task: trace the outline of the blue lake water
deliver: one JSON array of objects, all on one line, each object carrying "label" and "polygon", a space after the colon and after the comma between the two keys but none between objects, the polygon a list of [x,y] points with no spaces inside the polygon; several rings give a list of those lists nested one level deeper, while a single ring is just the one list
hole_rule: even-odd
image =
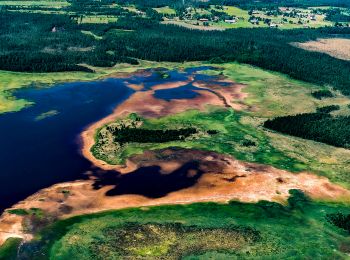
[{"label": "blue lake water", "polygon": [[175,98],[178,99],[191,99],[196,97],[199,96],[199,93],[195,92],[194,90],[198,89],[194,87],[190,84],[189,84],[175,88],[166,89],[156,90],[154,94],[154,95],[156,98],[165,100],[169,101]]},{"label": "blue lake water", "polygon": [[[110,79],[105,81],[85,83],[68,83],[45,89],[38,89],[32,88],[24,89],[16,93],[17,98],[24,98],[35,102],[35,104],[19,112],[0,115],[0,163],[1,167],[0,178],[0,209],[3,209],[39,190],[55,183],[83,178],[83,173],[91,169],[91,164],[79,154],[78,134],[88,125],[109,114],[116,105],[129,97],[134,92],[125,86],[120,80]],[[50,110],[56,110],[57,114],[38,120],[38,116]]]},{"label": "blue lake water", "polygon": [[[194,73],[196,69],[180,72],[174,71],[166,72],[171,76],[166,79],[161,78],[158,73],[154,73],[150,76],[135,76],[128,79],[109,79],[93,82],[80,82],[60,84],[46,88],[24,88],[14,93],[15,97],[33,101],[34,104],[18,112],[0,114],[0,212],[4,209],[23,199],[41,189],[60,182],[69,181],[86,178],[86,172],[95,170],[89,161],[84,158],[80,153],[78,137],[85,127],[111,113],[115,106],[127,99],[134,91],[126,86],[125,81],[131,83],[144,83],[146,88],[156,84],[187,79],[188,75]],[[158,97],[168,100],[175,98],[193,98],[196,94],[190,84],[178,89],[172,89],[157,93]],[[207,69],[206,67],[199,67],[197,71]],[[209,76],[198,76],[205,79]]]}]

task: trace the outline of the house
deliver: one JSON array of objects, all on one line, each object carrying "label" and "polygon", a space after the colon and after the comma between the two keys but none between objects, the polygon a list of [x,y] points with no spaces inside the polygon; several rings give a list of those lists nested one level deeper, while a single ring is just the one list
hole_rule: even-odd
[{"label": "house", "polygon": [[227,23],[233,24],[237,22],[238,21],[234,18],[232,19],[228,19],[224,21]]},{"label": "house", "polygon": [[314,14],[310,14],[306,17],[313,21],[314,21],[318,20],[316,19],[316,15]]},{"label": "house", "polygon": [[253,24],[258,25],[259,24],[259,20],[255,18],[251,19],[248,21]]},{"label": "house", "polygon": [[269,26],[271,28],[277,28],[278,26],[278,25],[274,23],[270,23]]},{"label": "house", "polygon": [[57,29],[55,25],[51,30],[51,32],[55,33],[56,31],[57,33]]}]

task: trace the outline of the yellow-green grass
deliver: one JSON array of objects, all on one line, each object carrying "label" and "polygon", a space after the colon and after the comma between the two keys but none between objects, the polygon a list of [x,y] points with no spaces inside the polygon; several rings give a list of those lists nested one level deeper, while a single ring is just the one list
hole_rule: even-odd
[{"label": "yellow-green grass", "polygon": [[176,14],[176,11],[172,8],[168,7],[170,6],[166,6],[165,7],[155,8],[152,9],[156,10],[158,13],[171,15],[173,14]]},{"label": "yellow-green grass", "polygon": [[249,112],[241,119],[243,123],[254,126],[262,130],[269,139],[270,145],[288,157],[297,160],[307,166],[306,169],[328,177],[334,182],[350,187],[348,173],[350,170],[350,150],[339,148],[313,141],[271,132],[264,129],[259,125],[267,118],[302,113],[315,112],[316,108],[331,105],[339,105],[341,109],[332,113],[336,115],[350,115],[350,98],[332,90],[334,97],[321,100],[316,99],[311,96],[312,91],[326,88],[291,79],[281,74],[262,70],[247,65],[231,64],[226,64],[224,72],[225,75],[235,81],[246,84],[248,86],[243,90],[249,94],[245,102],[256,109]]},{"label": "yellow-green grass", "polygon": [[119,17],[114,16],[102,15],[84,15],[81,20],[79,18],[78,22],[81,23],[102,23],[100,24],[112,23],[117,22],[118,18]]},{"label": "yellow-green grass", "polygon": [[5,6],[3,5],[12,6],[34,6],[51,7],[56,8],[69,6],[70,4],[69,2],[59,0],[61,1],[0,1],[0,6]]},{"label": "yellow-green grass", "polygon": [[55,14],[70,15],[74,15],[77,13],[73,12],[69,12],[61,10],[59,9],[61,8],[53,8],[50,10],[38,10],[24,9],[9,10],[10,12],[27,13],[31,13],[48,14]]},{"label": "yellow-green grass", "polygon": [[245,99],[245,103],[255,108],[253,112],[247,112],[256,117],[267,118],[302,113],[315,112],[316,108],[329,105],[336,104],[340,105],[344,113],[348,110],[347,105],[350,104],[350,98],[332,90],[334,98],[319,100],[312,97],[311,93],[317,90],[329,89],[328,88],[292,79],[280,73],[263,70],[252,66],[235,63],[228,63],[220,66],[224,69],[223,74],[237,83],[241,83],[246,85],[243,91],[248,93],[248,97]]},{"label": "yellow-green grass", "polygon": [[132,12],[136,13],[138,10],[135,5],[130,5],[128,6],[122,6],[122,8],[123,8],[131,12]]},{"label": "yellow-green grass", "polygon": [[206,9],[202,8],[191,8],[190,12],[192,15],[196,14],[205,15],[210,14],[210,11]]},{"label": "yellow-green grass", "polygon": [[83,31],[80,31],[84,34],[89,35],[96,39],[96,40],[100,40],[104,37],[100,36],[99,36],[90,31],[81,30]]}]

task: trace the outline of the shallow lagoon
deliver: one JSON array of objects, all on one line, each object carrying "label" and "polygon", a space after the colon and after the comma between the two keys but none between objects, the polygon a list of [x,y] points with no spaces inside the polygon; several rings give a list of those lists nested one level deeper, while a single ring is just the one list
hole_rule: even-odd
[{"label": "shallow lagoon", "polygon": [[[86,126],[110,114],[115,107],[126,99],[134,92],[126,83],[143,83],[146,88],[159,84],[187,79],[188,76],[197,71],[208,69],[211,67],[199,67],[189,69],[182,72],[174,71],[167,71],[170,77],[162,78],[158,71],[152,71],[151,75],[139,76],[133,76],[127,79],[108,79],[92,82],[80,82],[60,84],[47,88],[25,88],[14,93],[15,97],[31,100],[34,104],[18,112],[9,113],[0,115],[0,165],[2,166],[0,174],[0,211],[23,199],[41,189],[57,183],[86,178],[85,173],[94,169],[90,162],[81,155],[79,149],[79,135]],[[189,88],[184,91],[165,90],[158,98],[164,98],[168,100],[172,98],[190,98],[195,97],[197,93],[193,92],[194,87],[189,84],[182,88]],[[195,75],[203,80],[211,78],[205,75]]]}]

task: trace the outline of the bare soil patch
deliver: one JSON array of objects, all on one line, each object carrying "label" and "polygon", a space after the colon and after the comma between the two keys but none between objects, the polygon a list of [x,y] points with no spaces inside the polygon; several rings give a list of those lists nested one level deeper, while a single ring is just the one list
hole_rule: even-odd
[{"label": "bare soil patch", "polygon": [[[106,180],[106,173],[102,171],[100,176],[91,176],[88,180],[64,183],[58,184],[42,190],[13,206],[13,209],[22,209],[39,208],[43,211],[45,216],[52,220],[65,218],[76,215],[98,212],[103,210],[120,209],[131,207],[152,206],[170,204],[188,204],[198,202],[207,202],[211,201],[224,203],[233,200],[252,203],[264,200],[286,203],[290,189],[299,189],[303,191],[313,199],[336,200],[350,200],[350,192],[338,185],[330,183],[328,179],[304,172],[297,174],[288,172],[264,165],[242,162],[228,156],[206,151],[179,149],[166,149],[155,151],[148,151],[141,155],[133,156],[130,160],[137,169],[151,166],[160,168],[160,175],[165,178],[174,174],[182,174],[183,178],[196,179],[191,186],[171,191],[162,196],[154,197],[142,195],[136,188],[131,191],[123,192],[123,178],[127,178],[132,172],[126,175],[115,172],[115,180]],[[32,225],[30,217],[16,215],[5,212],[0,219],[0,244],[4,242],[6,238],[16,236],[28,239],[32,237],[30,226]],[[199,167],[188,169],[180,173],[177,170],[190,162],[196,162]],[[152,189],[152,183],[143,183],[142,187],[149,184],[149,189]],[[153,173],[148,173],[152,179]]]}]

